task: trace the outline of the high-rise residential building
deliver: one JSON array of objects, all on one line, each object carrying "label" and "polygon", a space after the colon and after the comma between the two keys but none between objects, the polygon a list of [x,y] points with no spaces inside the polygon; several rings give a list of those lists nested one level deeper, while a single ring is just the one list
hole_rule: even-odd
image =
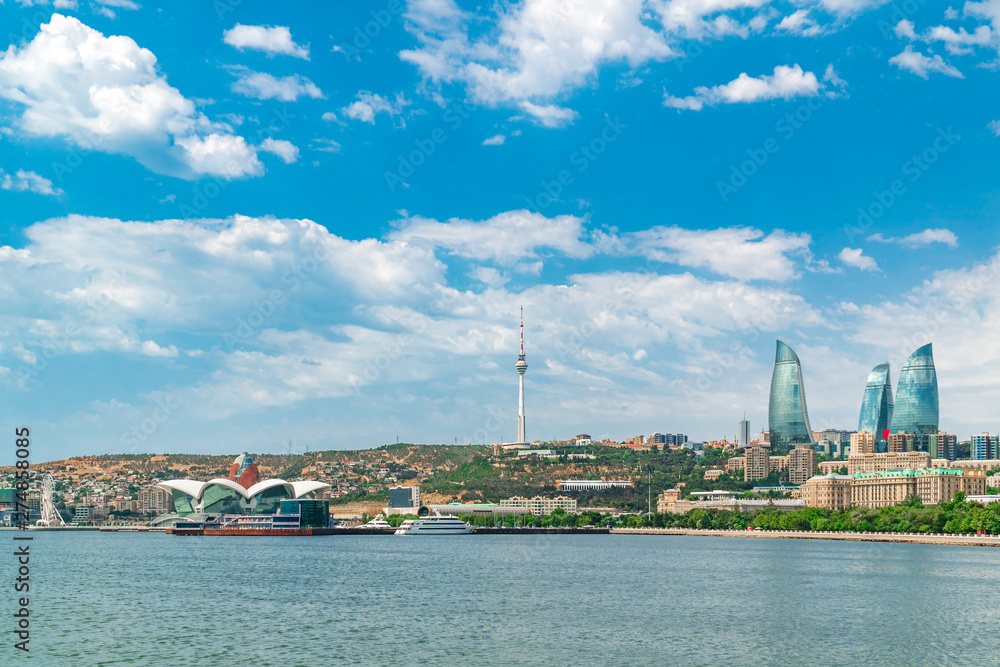
[{"label": "high-rise residential building", "polygon": [[792,349],[779,339],[776,343],[776,354],[770,389],[768,420],[772,450],[776,452],[783,452],[798,444],[814,444],[808,413],[800,360]]},{"label": "high-rise residential building", "polygon": [[890,374],[890,363],[883,363],[873,368],[868,377],[860,411],[858,431],[866,431],[874,435],[877,451],[885,451],[885,441],[891,425],[894,403]]},{"label": "high-rise residential building", "polygon": [[140,489],[139,494],[139,510],[144,513],[166,514],[174,511],[174,505],[171,493],[165,489],[153,486]]},{"label": "high-rise residential building", "polygon": [[790,484],[802,484],[815,475],[817,470],[817,452],[810,445],[798,445],[788,454],[788,478]]},{"label": "high-rise residential building", "polygon": [[943,432],[941,432],[927,436],[928,446],[927,450],[932,458],[937,459],[945,459],[951,461],[956,460],[957,436]]},{"label": "high-rise residential building", "polygon": [[905,432],[899,432],[895,433],[891,433],[887,441],[887,452],[892,452],[897,453],[901,452],[924,451],[919,445],[923,443],[925,439],[918,439],[913,433]]},{"label": "high-rise residential building", "polygon": [[870,454],[875,452],[875,441],[872,433],[863,430],[850,435],[850,453],[852,456],[858,454]]},{"label": "high-rise residential building", "polygon": [[933,358],[932,344],[927,344],[914,351],[903,366],[900,374],[890,428],[891,433],[910,433],[922,437],[939,432],[939,399],[937,378]]},{"label": "high-rise residential building", "polygon": [[768,449],[759,445],[755,445],[745,449],[745,460],[744,477],[745,481],[754,481],[766,478],[770,473],[771,469],[770,458],[770,453]]},{"label": "high-rise residential building", "polygon": [[996,459],[1000,458],[1000,436],[992,435],[986,431],[982,433],[971,437],[971,458],[974,460],[981,460]]},{"label": "high-rise residential building", "polygon": [[751,440],[750,433],[750,426],[749,421],[744,418],[739,422],[736,441],[738,448],[745,448]]}]

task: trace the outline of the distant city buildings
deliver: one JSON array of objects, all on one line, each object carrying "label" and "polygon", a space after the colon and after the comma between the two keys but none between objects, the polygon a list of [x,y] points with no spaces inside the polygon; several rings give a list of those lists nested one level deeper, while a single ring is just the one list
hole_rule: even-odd
[{"label": "distant city buildings", "polygon": [[814,444],[808,413],[800,360],[793,350],[779,339],[776,343],[776,354],[770,389],[768,424],[772,449],[775,453],[783,453],[798,444]]}]

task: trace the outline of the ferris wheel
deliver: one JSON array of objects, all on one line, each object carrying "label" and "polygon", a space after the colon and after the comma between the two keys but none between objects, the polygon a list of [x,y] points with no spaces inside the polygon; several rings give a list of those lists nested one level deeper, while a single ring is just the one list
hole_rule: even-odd
[{"label": "ferris wheel", "polygon": [[40,502],[41,518],[35,524],[39,526],[65,526],[65,523],[55,508],[53,501],[54,485],[54,479],[51,474],[46,474],[43,478],[41,486],[42,491],[41,504]]}]

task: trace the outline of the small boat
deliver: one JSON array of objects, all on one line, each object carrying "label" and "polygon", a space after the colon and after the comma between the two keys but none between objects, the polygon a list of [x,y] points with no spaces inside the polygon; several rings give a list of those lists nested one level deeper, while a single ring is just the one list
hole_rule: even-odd
[{"label": "small boat", "polygon": [[452,515],[438,515],[425,516],[420,518],[407,520],[395,531],[395,535],[450,535],[469,534],[473,532],[473,527]]}]

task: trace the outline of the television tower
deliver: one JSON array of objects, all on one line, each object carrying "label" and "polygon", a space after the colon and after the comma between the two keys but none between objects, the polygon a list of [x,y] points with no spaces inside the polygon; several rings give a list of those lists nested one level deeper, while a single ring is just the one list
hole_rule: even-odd
[{"label": "television tower", "polygon": [[520,352],[518,356],[518,360],[515,366],[519,376],[519,401],[518,424],[518,442],[522,443],[526,442],[525,426],[524,387],[524,376],[528,366],[525,360],[523,337],[523,305],[521,308],[520,331]]}]

